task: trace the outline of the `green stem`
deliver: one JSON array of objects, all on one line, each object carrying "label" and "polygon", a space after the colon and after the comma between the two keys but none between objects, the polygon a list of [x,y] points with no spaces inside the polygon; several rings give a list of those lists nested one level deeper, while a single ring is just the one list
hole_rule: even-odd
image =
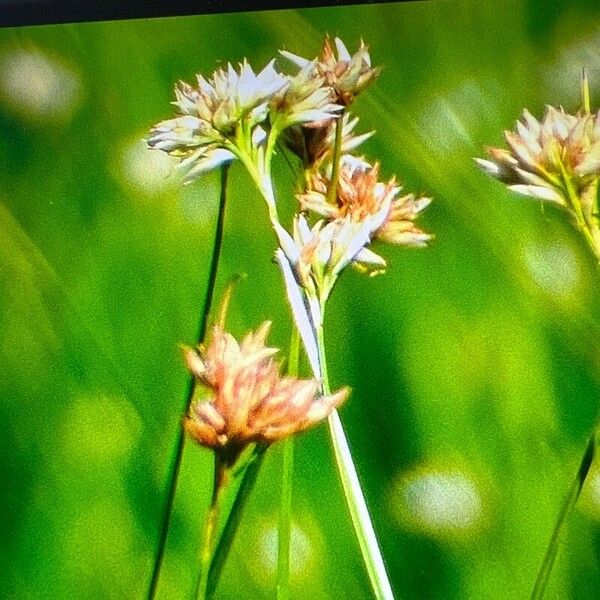
[{"label": "green stem", "polygon": [[597,260],[600,260],[600,249],[596,243],[596,240],[592,232],[593,223],[589,223],[583,210],[582,205],[582,200],[574,186],[571,178],[561,160],[559,163],[563,183],[570,203],[573,210],[578,228],[583,234],[590,248],[593,252]]},{"label": "green stem", "polygon": [[[290,596],[289,581],[289,571],[293,488],[294,444],[294,436],[288,436],[283,442],[283,455],[281,501],[278,528],[278,553],[277,576],[277,600],[289,600]],[[291,376],[297,376],[298,372],[300,341],[299,333],[296,327],[293,327],[290,342],[290,348],[287,372]]]},{"label": "green stem", "polygon": [[210,506],[205,523],[202,538],[203,540],[200,555],[200,570],[196,585],[195,596],[198,600],[206,600],[210,565],[213,554],[214,545],[218,524],[220,505],[220,498],[227,481],[228,472],[225,463],[220,459],[219,455],[215,452],[215,468],[212,497]]},{"label": "green stem", "polygon": [[585,482],[594,459],[598,427],[596,427],[589,439],[575,478],[561,508],[558,519],[555,524],[549,544],[543,561],[538,573],[534,587],[531,596],[531,600],[542,600],[558,552],[561,535],[567,520],[575,505]]},{"label": "green stem", "polygon": [[215,595],[221,574],[230,550],[241,519],[246,502],[255,484],[260,468],[262,464],[267,446],[259,445],[253,450],[253,456],[245,470],[234,501],[217,544],[209,569],[206,591],[206,600],[211,600]]},{"label": "green stem", "polygon": [[277,600],[287,600],[290,598],[289,581],[289,572],[291,529],[293,486],[294,442],[293,436],[289,436],[283,442],[282,486],[281,491],[281,499],[278,529],[278,552],[277,575]]},{"label": "green stem", "polygon": [[271,179],[269,178],[264,179],[259,172],[252,157],[245,152],[239,150],[239,149],[232,145],[229,149],[236,154],[244,165],[266,203],[271,221],[279,222],[278,214],[275,202],[273,189]]},{"label": "green stem", "polygon": [[265,161],[264,169],[266,176],[271,180],[271,164],[275,149],[276,144],[278,139],[281,132],[280,124],[275,120],[268,134],[264,157],[264,163]]},{"label": "green stem", "polygon": [[[182,427],[180,427],[175,450],[169,472],[170,473],[166,500],[162,518],[158,546],[156,552],[151,579],[147,595],[148,600],[153,600],[156,594],[158,583],[166,549],[166,545],[173,509],[183,454],[185,435]],[[208,325],[208,320],[212,306],[223,240],[225,212],[227,197],[227,192],[229,165],[224,165],[221,170],[221,186],[219,206],[210,268],[207,286],[197,337],[198,344],[205,338]],[[185,403],[182,414],[187,414],[193,397],[194,389],[194,376],[189,377]]]},{"label": "green stem", "polygon": [[236,156],[242,163],[255,183],[260,193],[263,197],[266,203],[271,221],[279,223],[270,169],[271,167],[271,160],[278,134],[277,130],[270,132],[267,141],[267,148],[265,149],[264,162],[259,168],[259,161],[251,140],[251,131],[247,130],[242,120],[241,126],[236,133],[235,141],[227,140],[223,145]]},{"label": "green stem", "polygon": [[336,120],[335,131],[335,136],[332,161],[332,169],[331,182],[328,191],[327,199],[330,204],[337,204],[337,193],[339,176],[342,140],[343,136],[343,111]]},{"label": "green stem", "polygon": [[[351,518],[374,594],[377,600],[393,600],[393,594],[383,559],[358,477],[344,429],[338,413],[334,410],[328,420],[337,466]],[[325,350],[323,328],[321,324],[317,329],[317,341],[321,371],[322,393],[328,395],[330,391]]]}]

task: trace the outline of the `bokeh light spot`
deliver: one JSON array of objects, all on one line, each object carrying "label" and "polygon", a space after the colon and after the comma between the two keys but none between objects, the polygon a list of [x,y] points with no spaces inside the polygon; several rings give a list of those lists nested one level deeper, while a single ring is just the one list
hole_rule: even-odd
[{"label": "bokeh light spot", "polygon": [[95,396],[77,398],[65,415],[64,428],[62,434],[62,447],[71,465],[78,465],[86,469],[92,466],[103,468],[125,461],[136,444],[141,432],[142,426],[140,417],[125,397]]},{"label": "bokeh light spot", "polygon": [[144,140],[140,138],[126,145],[122,152],[121,169],[126,184],[130,186],[136,191],[148,196],[152,196],[163,193],[173,185],[175,177],[173,172],[178,161],[164,152],[150,149]]},{"label": "bokeh light spot", "polygon": [[73,115],[81,99],[82,87],[79,77],[72,68],[59,60],[51,57],[38,50],[13,50],[0,58],[0,93],[6,103],[25,118],[48,121],[66,121]]},{"label": "bokeh light spot", "polygon": [[[278,529],[276,524],[271,524],[264,527],[257,532],[257,548],[256,559],[249,563],[253,577],[258,584],[265,587],[271,585],[277,569],[278,551]],[[314,577],[313,571],[316,565],[314,544],[309,533],[296,523],[292,522],[290,544],[290,574],[294,579]]]},{"label": "bokeh light spot", "polygon": [[[561,103],[566,107],[572,102],[579,103],[580,99],[579,81],[582,67],[585,67],[592,76],[592,82],[597,76],[597,66],[600,62],[600,28],[597,28],[586,34],[581,34],[560,49],[553,64],[548,67],[544,74],[544,81],[552,96],[561,99]],[[563,32],[557,32],[557,38],[562,42],[567,36],[560,35]],[[572,21],[565,19],[562,26],[574,25]]]},{"label": "bokeh light spot", "polygon": [[201,182],[197,181],[194,182],[183,189],[180,196],[179,207],[181,213],[186,220],[191,223],[210,226],[216,222],[218,210],[218,201],[220,193],[220,186],[214,176],[214,174],[207,174],[202,178]]},{"label": "bokeh light spot", "polygon": [[423,133],[423,139],[437,155],[440,151],[449,152],[458,151],[473,144],[472,134],[475,124],[481,122],[482,118],[492,119],[494,115],[490,114],[493,109],[489,102],[489,97],[497,96],[500,92],[496,82],[488,81],[482,84],[473,80],[468,80],[443,95],[439,95],[427,105],[422,114],[420,128]]},{"label": "bokeh light spot", "polygon": [[549,245],[541,245],[537,243],[528,243],[523,249],[523,254],[526,265],[534,281],[547,293],[562,299],[566,299],[577,291],[581,281],[581,271],[575,251],[570,247],[561,243],[553,243]]},{"label": "bokeh light spot", "polygon": [[437,538],[459,538],[478,529],[482,521],[484,510],[483,499],[479,487],[471,477],[461,471],[447,471],[423,468],[410,473],[402,474],[393,485],[390,498],[392,511],[400,524],[406,528]]}]

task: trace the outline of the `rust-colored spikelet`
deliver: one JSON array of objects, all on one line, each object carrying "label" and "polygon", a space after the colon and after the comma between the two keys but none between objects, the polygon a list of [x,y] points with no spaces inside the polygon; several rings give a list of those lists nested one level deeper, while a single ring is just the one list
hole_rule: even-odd
[{"label": "rust-colored spikelet", "polygon": [[384,213],[380,226],[373,233],[374,237],[394,244],[414,246],[424,246],[433,237],[417,228],[414,222],[420,212],[430,204],[431,200],[425,197],[417,198],[412,194],[397,197],[401,189],[394,178],[385,183],[379,181],[379,164],[372,166],[362,160],[346,156],[342,160],[335,204],[328,201],[328,190],[331,184],[329,177],[322,173],[311,174],[309,189],[298,196],[302,208],[316,213],[329,220],[348,219],[354,222],[360,222],[377,214]]},{"label": "rust-colored spikelet", "polygon": [[344,401],[348,394],[347,387],[327,396],[319,394],[319,383],[314,380],[305,380],[280,375],[279,366],[272,358],[278,349],[266,347],[265,342],[271,323],[266,322],[254,333],[250,333],[239,343],[219,326],[215,326],[208,344],[197,349],[185,348],[184,353],[187,366],[195,378],[199,388],[189,414],[184,421],[185,430],[197,443],[223,453],[228,460],[234,460],[248,443],[256,442],[268,444],[306,429],[327,417],[333,409]]}]

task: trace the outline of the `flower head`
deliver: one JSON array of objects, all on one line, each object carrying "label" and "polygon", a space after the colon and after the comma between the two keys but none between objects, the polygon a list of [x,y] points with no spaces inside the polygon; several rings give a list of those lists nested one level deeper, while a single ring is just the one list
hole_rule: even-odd
[{"label": "flower head", "polygon": [[316,333],[323,324],[323,309],[341,271],[349,264],[360,265],[362,269],[374,272],[387,266],[385,261],[367,248],[372,233],[380,224],[378,216],[371,216],[361,223],[345,219],[341,219],[327,223],[319,221],[311,229],[304,215],[298,215],[294,221],[293,235],[290,235],[280,224],[274,224],[280,247],[276,250],[275,257],[283,273],[287,295],[311,366],[315,374],[321,373],[321,368]]},{"label": "flower head", "polygon": [[266,321],[256,332],[250,333],[239,343],[219,326],[215,326],[208,344],[197,349],[185,348],[185,363],[196,379],[196,398],[184,423],[187,433],[200,444],[222,453],[229,462],[234,462],[246,445],[255,442],[267,444],[308,428],[327,417],[333,409],[344,401],[349,393],[346,387],[331,395],[325,396],[318,394],[319,383],[314,380],[304,380],[279,375],[279,365],[271,359],[278,350],[264,345],[271,325]]},{"label": "flower head", "polygon": [[366,248],[373,234],[381,225],[385,212],[381,211],[367,216],[361,222],[346,218],[340,218],[328,222],[321,220],[310,227],[304,215],[297,216],[294,221],[293,236],[280,226],[274,226],[279,239],[280,248],[290,265],[298,284],[322,303],[326,300],[341,271],[349,264],[353,263],[367,270],[381,269],[386,266],[385,260]]},{"label": "flower head", "polygon": [[234,139],[239,123],[243,121],[255,138],[262,138],[260,124],[267,118],[270,98],[289,85],[289,79],[275,70],[273,60],[257,74],[245,59],[239,66],[239,72],[229,63],[226,69],[218,69],[208,80],[198,73],[196,88],[182,81],[175,88],[176,100],[173,104],[178,108],[178,117],[160,122],[152,128],[147,142],[150,147],[162,150],[181,159],[181,168],[187,169],[187,180],[191,179],[201,173],[234,159],[235,155],[229,142]]},{"label": "flower head", "polygon": [[176,90],[177,101],[173,104],[180,109],[181,113],[196,116],[209,126],[223,135],[230,135],[238,122],[244,117],[248,118],[252,126],[265,120],[268,112],[268,102],[272,95],[280,91],[288,85],[288,79],[274,68],[274,60],[270,61],[263,70],[256,74],[246,59],[239,66],[239,74],[229,62],[226,69],[215,70],[211,79],[207,81],[201,74],[197,75],[198,86],[194,88],[182,82]]},{"label": "flower head", "polygon": [[330,178],[322,173],[311,174],[309,190],[297,196],[303,209],[310,210],[331,221],[344,220],[361,223],[374,217],[378,227],[371,232],[373,236],[390,243],[420,247],[426,245],[432,236],[418,229],[414,223],[415,219],[430,203],[432,199],[423,197],[417,198],[412,194],[397,197],[401,189],[394,178],[385,183],[379,181],[379,164],[371,165],[362,160],[347,155],[342,157],[335,205],[328,201],[328,191],[331,185]]},{"label": "flower head", "polygon": [[[326,36],[321,53],[315,64],[314,76],[323,78],[326,85],[334,90],[336,103],[346,106],[352,103],[354,97],[372,82],[379,75],[380,67],[371,67],[371,61],[367,46],[361,41],[358,51],[354,55],[350,54],[342,40],[336,37],[334,42],[337,53],[337,58],[333,49],[330,38]],[[286,51],[281,51],[282,55],[300,67],[304,68],[312,62]]]},{"label": "flower head", "polygon": [[274,95],[271,101],[272,120],[282,118],[281,129],[300,124],[311,123],[313,127],[321,127],[331,122],[344,107],[334,102],[335,95],[332,89],[324,84],[325,79],[314,75],[316,60],[304,66],[296,75],[288,78],[289,84],[280,92]]},{"label": "flower head", "polygon": [[509,189],[524,195],[555,202],[567,208],[572,208],[574,197],[582,198],[600,175],[600,112],[595,116],[586,112],[574,115],[548,105],[544,118],[540,122],[525,109],[522,120],[517,122],[515,131],[505,131],[505,137],[510,149],[487,148],[491,160],[477,159],[478,164],[489,174],[507,184]]}]

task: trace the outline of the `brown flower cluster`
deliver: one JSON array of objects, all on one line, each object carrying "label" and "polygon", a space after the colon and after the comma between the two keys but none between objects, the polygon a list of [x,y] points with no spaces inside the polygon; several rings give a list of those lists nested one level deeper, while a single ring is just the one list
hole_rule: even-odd
[{"label": "brown flower cluster", "polygon": [[[372,67],[368,48],[361,39],[358,51],[352,56],[340,38],[334,38],[337,57],[331,43],[331,39],[327,36],[324,41],[321,53],[315,63],[315,73],[324,79],[324,83],[333,90],[334,95],[333,102],[346,106],[352,103],[356,95],[372,82],[380,73],[380,67]],[[282,50],[283,55],[300,67],[305,67],[308,61],[303,58]]]},{"label": "brown flower cluster", "polygon": [[379,164],[371,165],[359,159],[344,156],[340,170],[335,204],[328,201],[328,191],[331,185],[330,177],[320,172],[310,174],[309,189],[297,196],[303,209],[313,211],[328,220],[347,219],[354,222],[362,222],[368,217],[382,215],[381,224],[372,233],[374,237],[390,243],[420,247],[425,245],[433,236],[420,230],[414,222],[417,217],[431,202],[430,198],[423,197],[417,198],[412,194],[397,197],[401,189],[394,177],[385,183],[379,181]]},{"label": "brown flower cluster", "polygon": [[308,428],[327,417],[331,411],[345,400],[350,391],[345,387],[333,394],[325,396],[318,393],[319,385],[316,380],[304,380],[280,375],[279,366],[271,357],[279,350],[264,345],[271,325],[267,321],[254,333],[248,333],[240,343],[218,325],[214,328],[209,343],[196,349],[185,348],[186,365],[196,379],[196,398],[184,423],[187,433],[200,444],[220,452],[228,463],[233,463],[247,445],[254,442],[268,444]]}]

